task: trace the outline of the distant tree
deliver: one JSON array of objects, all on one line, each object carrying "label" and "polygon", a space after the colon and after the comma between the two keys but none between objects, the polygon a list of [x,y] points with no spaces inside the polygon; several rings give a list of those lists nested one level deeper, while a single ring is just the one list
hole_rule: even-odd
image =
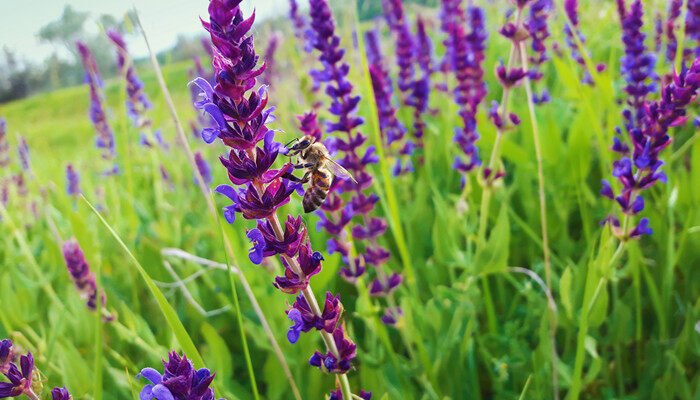
[{"label": "distant tree", "polygon": [[51,22],[39,29],[38,36],[41,41],[53,44],[62,44],[68,47],[73,53],[74,41],[82,37],[84,33],[84,26],[90,13],[75,10],[72,6],[66,5],[61,16],[56,20]]}]

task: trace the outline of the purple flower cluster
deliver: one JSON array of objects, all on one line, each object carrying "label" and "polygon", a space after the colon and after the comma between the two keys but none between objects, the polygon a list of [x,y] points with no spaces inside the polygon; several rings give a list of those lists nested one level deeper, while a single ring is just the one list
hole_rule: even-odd
[{"label": "purple flower cluster", "polygon": [[695,57],[700,56],[700,0],[687,0],[687,10],[685,22],[685,26],[686,42],[691,40],[695,41],[694,53]]},{"label": "purple flower cluster", "polygon": [[669,146],[672,140],[668,133],[669,128],[681,125],[689,119],[685,108],[695,100],[700,84],[700,57],[695,59],[690,68],[684,66],[679,75],[674,73],[673,81],[662,87],[660,101],[647,102],[642,105],[642,114],[637,125],[631,123],[633,117],[628,109],[625,114],[628,121],[626,127],[629,145],[615,136],[612,150],[623,157],[613,163],[613,177],[617,178],[622,188],[617,196],[609,181],[603,179],[601,195],[614,200],[619,204],[622,213],[626,216],[623,224],[616,216],[610,216],[606,219],[617,236],[624,240],[652,233],[648,218],[642,218],[636,226],[628,230],[627,219],[643,210],[645,204],[644,199],[639,193],[655,184],[657,181],[666,182],[666,176],[661,167],[665,164],[659,157],[662,150]]},{"label": "purple flower cluster", "polygon": [[114,134],[109,124],[104,107],[104,100],[101,92],[101,88],[103,84],[99,74],[95,60],[90,51],[84,43],[77,41],[76,45],[81,56],[82,62],[86,73],[85,77],[90,89],[90,101],[89,116],[97,132],[96,141],[96,146],[102,150],[102,158],[113,165],[103,172],[106,175],[118,174],[120,170],[115,160],[117,155]]},{"label": "purple flower cluster", "polygon": [[[367,165],[378,162],[374,147],[369,145],[362,157],[357,152],[368,138],[354,129],[364,122],[355,113],[360,97],[352,94],[353,85],[346,79],[350,67],[342,61],[344,50],[339,47],[340,39],[335,33],[335,23],[327,0],[311,0],[311,25],[316,33],[316,41],[314,47],[319,51],[324,70],[318,72],[322,82],[326,82],[326,92],[331,98],[330,113],[338,117],[338,122],[327,122],[328,132],[341,132],[347,134],[347,139],[336,137],[324,140],[326,145],[331,150],[343,151],[344,155],[338,162],[352,174],[357,182],[335,180],[332,187],[336,191],[330,194],[321,206],[325,214],[319,213],[321,219],[317,225],[335,236],[328,241],[328,253],[339,252],[346,265],[340,269],[340,275],[350,282],[355,282],[358,277],[364,274],[367,266],[374,266],[378,272],[390,257],[389,251],[377,244],[377,238],[386,231],[387,225],[385,220],[371,215],[379,198],[375,193],[368,194],[364,192],[371,186],[373,178],[366,169]],[[350,230],[356,244],[364,242],[364,250],[357,252],[359,256],[351,261],[349,243],[345,240],[346,228],[357,214],[362,216],[362,224],[355,224]],[[344,204],[337,190],[354,193],[349,203]]]},{"label": "purple flower cluster", "polygon": [[[329,329],[344,339],[329,346],[329,358],[336,361],[324,363],[328,372],[343,373],[348,371],[355,356],[354,345],[346,336],[337,312],[343,308],[336,296],[321,312],[309,284],[310,278],[321,270],[322,255],[312,250],[301,217],[288,216],[283,229],[275,211],[289,201],[297,186],[288,180],[293,165],[288,163],[278,170],[270,169],[280,152],[287,150],[274,140],[275,131],[266,126],[274,121],[271,109],[266,109],[267,94],[265,85],[254,91],[256,79],[265,70],[265,65],[259,66],[252,35],[247,35],[254,22],[254,15],[245,20],[239,7],[241,0],[209,0],[209,21],[201,22],[211,36],[214,47],[214,66],[216,73],[216,84],[213,88],[205,79],[197,78],[193,83],[201,87],[203,99],[195,104],[216,120],[216,125],[201,134],[209,144],[218,137],[230,148],[228,157],[221,157],[221,162],[227,170],[231,183],[237,186],[220,185],[215,190],[231,199],[233,204],[224,207],[224,217],[231,223],[239,213],[246,219],[257,219],[257,228],[248,231],[247,235],[252,244],[250,260],[259,265],[265,257],[279,255],[285,268],[285,275],[275,278],[274,285],[287,294],[301,294],[292,310],[287,311],[295,326],[306,318],[314,319],[313,324],[329,340]],[[290,334],[290,340],[295,340],[299,335]],[[304,330],[293,328],[289,332],[299,332]],[[316,366],[315,355],[311,363]],[[319,319],[326,322],[316,324]]]},{"label": "purple flower cluster", "polygon": [[52,399],[53,400],[71,400],[72,396],[70,394],[65,387],[58,388],[60,387],[56,387],[51,391]]},{"label": "purple flower cluster", "polygon": [[420,78],[416,77],[412,85],[410,96],[406,99],[406,103],[413,108],[413,135],[416,140],[416,146],[422,149],[425,129],[424,115],[428,109],[429,100],[431,91],[431,76],[434,71],[433,62],[433,43],[427,32],[425,25],[425,21],[418,16],[416,22],[415,59],[416,63],[420,66],[421,72]]},{"label": "purple flower cluster", "polygon": [[26,137],[21,136],[19,140],[17,147],[18,156],[22,170],[26,172],[31,172],[31,164],[30,166],[31,161],[30,150],[27,141]]},{"label": "purple flower cluster", "polygon": [[[66,265],[71,278],[77,290],[81,293],[82,297],[87,299],[86,305],[91,311],[95,311],[97,307],[97,287],[95,279],[95,275],[91,272],[90,267],[78,242],[74,238],[63,242],[62,251]],[[101,293],[101,299],[103,305],[105,302],[105,294]]]},{"label": "purple flower cluster", "polygon": [[[568,18],[568,20],[565,24],[563,29],[566,39],[566,43],[570,50],[572,58],[576,61],[576,63],[585,68],[585,61],[581,52],[575,39],[577,36],[582,46],[586,41],[585,36],[580,32],[579,27],[578,4],[578,0],[564,0],[564,8]],[[581,82],[592,85],[593,81],[590,74],[587,70]]]},{"label": "purple flower cluster", "polygon": [[[404,103],[413,108],[413,135],[416,143],[407,142],[407,147],[401,151],[405,154],[411,155],[416,147],[423,148],[422,139],[424,135],[425,125],[422,115],[427,111],[430,93],[430,77],[433,71],[432,62],[432,41],[427,33],[424,21],[418,17],[416,24],[416,33],[415,38],[411,33],[401,0],[383,0],[382,4],[387,22],[396,42],[396,60],[399,67],[397,85],[403,96]],[[397,164],[394,171],[405,172],[413,169],[407,166],[403,168]],[[418,78],[414,68],[415,63],[421,68],[421,74]]]},{"label": "purple flower cluster", "polygon": [[215,400],[214,390],[210,386],[215,376],[206,368],[195,369],[192,363],[185,355],[181,356],[174,351],[169,353],[168,361],[163,360],[164,370],[163,375],[152,367],[143,368],[136,378],[144,377],[152,383],[143,387],[139,396],[141,400]]},{"label": "purple flower cluster", "polygon": [[552,0],[534,0],[530,6],[529,15],[525,23],[525,25],[530,35],[531,41],[531,49],[535,55],[528,57],[531,64],[529,71],[529,78],[535,81],[540,80],[543,76],[540,70],[540,66],[548,60],[546,42],[550,35],[548,30],[547,19],[550,13],[552,6]]},{"label": "purple flower cluster", "polygon": [[25,355],[20,356],[20,365],[19,367],[12,361],[14,357],[12,341],[5,339],[0,342],[0,372],[7,378],[8,382],[0,382],[0,398],[17,397],[24,394],[31,399],[39,399],[34,392],[32,387],[34,375],[34,360],[30,351]]},{"label": "purple flower cluster", "polygon": [[69,196],[77,196],[81,193],[80,182],[80,176],[78,172],[74,169],[73,165],[69,163],[66,167],[66,191]]},{"label": "purple flower cluster", "polygon": [[[338,390],[332,391],[329,396],[328,400],[343,400],[343,396],[341,391],[339,388]],[[370,392],[366,392],[362,389],[358,397],[363,400],[371,400],[372,393]]]},{"label": "purple flower cluster", "polygon": [[404,12],[401,0],[382,0],[382,5],[386,19],[390,29],[395,36],[396,46],[396,60],[398,67],[398,74],[397,85],[401,93],[405,94],[412,89],[413,84],[414,70],[413,66],[415,57],[415,44],[407,21]]},{"label": "purple flower cluster", "polygon": [[453,31],[455,25],[464,25],[466,22],[466,16],[461,5],[461,0],[441,0],[441,5],[439,15],[441,29],[445,35],[443,42],[445,49],[445,53],[442,61],[440,65],[440,70],[444,73],[455,70],[453,62],[454,58]]},{"label": "purple flower cluster", "polygon": [[[195,163],[200,174],[206,185],[210,185],[213,180],[211,173],[211,168],[209,164],[206,160],[202,155],[201,151],[196,151],[194,155]],[[192,178],[194,179],[196,185],[196,178]]]},{"label": "purple flower cluster", "polygon": [[625,55],[621,57],[621,71],[627,85],[623,88],[628,95],[627,103],[633,110],[632,124],[639,125],[644,115],[644,103],[648,94],[657,91],[654,81],[656,77],[654,70],[656,59],[655,55],[648,51],[644,43],[646,35],[642,30],[644,13],[641,0],[635,0],[627,11],[623,1],[619,9],[623,33],[622,40],[624,45]]},{"label": "purple flower cluster", "polygon": [[484,72],[482,66],[484,58],[485,41],[487,37],[485,27],[484,14],[481,8],[470,6],[467,12],[468,24],[471,28],[470,33],[466,32],[462,24],[450,24],[453,63],[458,84],[454,90],[455,100],[460,107],[459,114],[463,126],[455,129],[454,141],[458,144],[465,157],[456,156],[452,167],[465,174],[481,165],[476,144],[479,137],[477,130],[476,115],[478,106],[487,94],[487,89],[483,78]]},{"label": "purple flower cluster", "polygon": [[666,56],[667,60],[673,63],[675,59],[678,44],[675,31],[677,22],[681,14],[681,9],[683,4],[683,0],[672,0],[669,2],[668,13],[668,17],[666,21],[666,27],[665,31],[667,40]]},{"label": "purple flower cluster", "polygon": [[275,57],[281,38],[281,34],[278,32],[272,32],[269,37],[267,47],[264,55],[264,59],[266,66],[265,70],[261,78],[261,81],[269,86],[271,84],[277,75],[277,67]]},{"label": "purple flower cluster", "polygon": [[145,112],[153,107],[149,101],[144,91],[144,85],[137,75],[135,69],[131,60],[123,37],[119,31],[115,30],[108,30],[107,35],[116,47],[117,53],[117,63],[119,72],[126,79],[126,92],[127,96],[125,104],[127,110],[127,114],[131,119],[135,127],[142,129],[152,126],[152,121],[144,116]]},{"label": "purple flower cluster", "polygon": [[9,142],[7,138],[7,123],[5,119],[0,115],[0,167],[4,167],[10,164],[11,161],[10,156],[10,147]]},{"label": "purple flower cluster", "polygon": [[379,33],[375,30],[370,30],[365,33],[365,42],[367,55],[368,67],[377,108],[380,131],[387,145],[391,147],[393,143],[399,143],[399,149],[393,173],[396,176],[413,170],[410,159],[406,159],[405,165],[402,165],[402,156],[411,156],[405,152],[412,149],[412,143],[408,139],[404,145],[403,140],[407,131],[406,129],[396,116],[397,109],[392,104],[393,87],[390,75],[384,66],[386,62],[380,50]]},{"label": "purple flower cluster", "polygon": [[290,9],[289,14],[292,21],[295,35],[298,39],[303,41],[305,52],[310,53],[313,49],[313,45],[315,32],[313,30],[308,24],[307,19],[302,15],[300,13],[296,0],[289,0]]}]

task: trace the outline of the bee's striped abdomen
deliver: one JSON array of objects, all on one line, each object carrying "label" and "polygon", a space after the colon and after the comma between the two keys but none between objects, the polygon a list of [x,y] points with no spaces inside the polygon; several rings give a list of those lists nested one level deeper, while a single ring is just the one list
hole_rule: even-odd
[{"label": "bee's striped abdomen", "polygon": [[310,183],[303,197],[302,203],[304,208],[305,213],[310,213],[317,209],[324,201],[330,189],[331,179],[332,176],[328,170],[322,167],[312,172],[312,175]]}]

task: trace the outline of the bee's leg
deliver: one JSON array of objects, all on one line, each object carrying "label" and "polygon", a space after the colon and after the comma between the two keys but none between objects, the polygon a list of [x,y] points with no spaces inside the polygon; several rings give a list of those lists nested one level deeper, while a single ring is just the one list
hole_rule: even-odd
[{"label": "bee's leg", "polygon": [[301,182],[304,183],[308,182],[310,180],[311,172],[312,171],[307,171],[301,179]]},{"label": "bee's leg", "polygon": [[282,175],[282,178],[286,179],[293,182],[301,182],[301,179],[297,177],[290,172],[287,172]]},{"label": "bee's leg", "polygon": [[302,164],[294,165],[295,170],[296,169],[307,168],[313,167],[315,165],[312,163],[308,163],[306,164]]}]

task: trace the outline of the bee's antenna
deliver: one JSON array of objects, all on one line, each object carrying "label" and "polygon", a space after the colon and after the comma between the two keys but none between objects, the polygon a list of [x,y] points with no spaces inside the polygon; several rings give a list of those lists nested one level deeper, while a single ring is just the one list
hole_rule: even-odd
[{"label": "bee's antenna", "polygon": [[293,142],[297,140],[296,138],[291,140],[285,144],[285,147],[287,147]]}]

